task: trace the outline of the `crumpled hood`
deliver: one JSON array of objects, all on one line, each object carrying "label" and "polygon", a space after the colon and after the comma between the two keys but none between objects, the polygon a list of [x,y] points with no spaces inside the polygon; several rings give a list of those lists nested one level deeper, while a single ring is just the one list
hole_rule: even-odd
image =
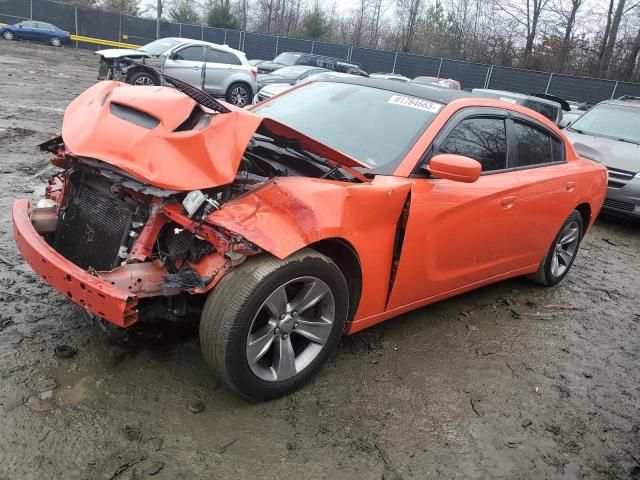
[{"label": "crumpled hood", "polygon": [[[92,86],[73,101],[66,109],[62,127],[62,138],[68,150],[75,156],[91,158],[108,163],[149,184],[161,188],[182,191],[217,187],[234,181],[245,150],[253,135],[261,124],[275,135],[296,140],[304,147],[321,155],[335,163],[349,167],[368,167],[358,161],[310,138],[278,122],[227,104],[230,113],[218,114],[201,107],[192,99],[172,88],[153,86],[133,86],[114,81],[103,81]],[[196,107],[212,114],[209,125],[197,130],[175,131],[193,112]]]},{"label": "crumpled hood", "polygon": [[140,58],[144,57],[148,58],[152,56],[148,53],[135,49],[106,49],[102,50],[99,50],[94,53],[108,59],[117,58],[122,58],[126,57],[131,58]]},{"label": "crumpled hood", "polygon": [[578,154],[599,162],[608,167],[634,172],[640,172],[640,145],[630,143],[607,138],[593,136],[576,132],[566,128],[563,132],[573,145]]}]

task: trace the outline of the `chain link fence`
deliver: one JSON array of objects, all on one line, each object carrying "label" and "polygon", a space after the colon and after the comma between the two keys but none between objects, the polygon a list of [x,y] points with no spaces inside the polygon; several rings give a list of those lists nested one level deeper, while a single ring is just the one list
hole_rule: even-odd
[{"label": "chain link fence", "polygon": [[[270,60],[283,51],[295,51],[321,54],[358,62],[369,72],[395,72],[412,78],[419,75],[434,76],[457,79],[466,88],[487,88],[512,91],[526,94],[547,93],[574,101],[595,103],[600,101],[625,95],[640,96],[640,84],[511,68],[364,48],[291,38],[192,25],[162,22],[160,26],[160,37],[172,36],[197,39],[230,46],[245,52],[248,58]],[[143,45],[156,39],[156,20],[148,19],[91,9],[82,8],[49,0],[0,0],[0,23],[14,23],[27,19],[47,21],[76,35],[111,41]],[[99,45],[76,41],[77,48],[98,49]]]}]

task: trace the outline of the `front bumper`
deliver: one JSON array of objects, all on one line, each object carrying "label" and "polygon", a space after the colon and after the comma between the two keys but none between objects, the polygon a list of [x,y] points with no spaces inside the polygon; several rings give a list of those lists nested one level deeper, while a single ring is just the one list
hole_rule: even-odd
[{"label": "front bumper", "polygon": [[609,187],[603,205],[603,211],[609,213],[629,218],[640,219],[640,179],[634,178],[621,188]]},{"label": "front bumper", "polygon": [[14,200],[12,211],[13,221],[13,230],[16,243],[21,254],[34,271],[42,277],[44,281],[72,300],[92,313],[120,327],[127,327],[138,321],[138,314],[137,309],[138,297],[130,292],[115,286],[86,272],[62,256],[50,246],[46,242],[35,229],[31,222],[29,201],[25,199]]}]

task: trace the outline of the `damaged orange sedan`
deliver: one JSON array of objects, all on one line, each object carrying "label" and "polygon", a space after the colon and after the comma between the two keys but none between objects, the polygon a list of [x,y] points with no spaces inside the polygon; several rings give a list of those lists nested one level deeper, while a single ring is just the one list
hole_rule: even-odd
[{"label": "damaged orange sedan", "polygon": [[220,378],[236,391],[251,397],[272,398],[297,388],[325,362],[344,333],[351,334],[413,309],[505,278],[526,275],[545,285],[555,285],[566,276],[576,256],[581,239],[600,211],[607,185],[606,168],[580,156],[553,123],[529,109],[464,92],[363,78],[331,78],[296,87],[247,111],[226,105],[191,87],[167,78],[175,87],[135,87],[111,81],[95,84],[70,104],[65,113],[61,135],[40,146],[54,153],[53,164],[60,168],[35,206],[18,199],[13,204],[14,235],[22,256],[45,281],[92,314],[123,328],[148,318],[180,320],[195,310],[201,311],[200,338],[204,357]]}]

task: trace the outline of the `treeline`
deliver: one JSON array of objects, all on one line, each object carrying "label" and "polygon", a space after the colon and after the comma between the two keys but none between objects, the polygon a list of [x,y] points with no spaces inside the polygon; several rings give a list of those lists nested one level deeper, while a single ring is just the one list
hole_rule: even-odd
[{"label": "treeline", "polygon": [[637,82],[640,78],[640,0],[350,0],[160,0],[67,0],[72,3],[118,11],[126,14],[156,17],[160,15],[162,20],[293,37],[483,63]]}]

